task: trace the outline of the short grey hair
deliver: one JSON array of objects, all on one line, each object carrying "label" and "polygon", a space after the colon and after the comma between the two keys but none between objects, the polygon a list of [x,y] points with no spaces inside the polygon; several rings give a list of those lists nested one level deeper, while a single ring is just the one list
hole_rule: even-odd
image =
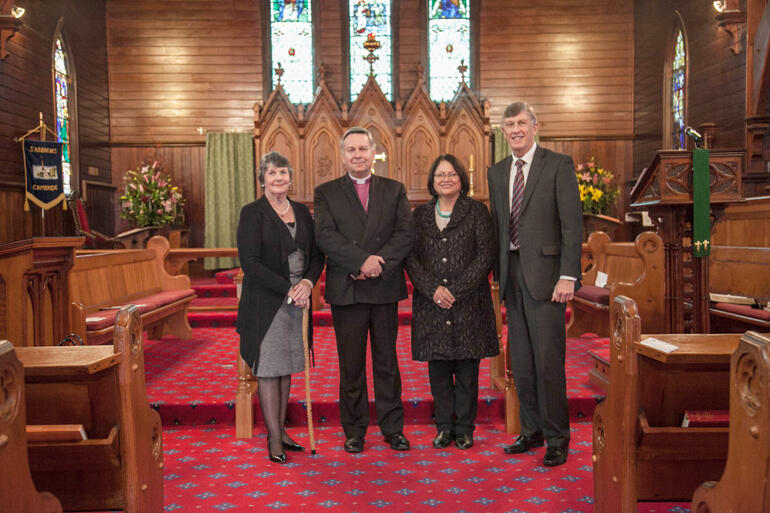
[{"label": "short grey hair", "polygon": [[529,115],[533,124],[537,124],[537,118],[534,109],[528,103],[524,102],[515,102],[508,105],[505,109],[502,115],[503,122],[507,118],[511,118],[517,116],[522,112],[526,111]]},{"label": "short grey hair", "polygon": [[272,165],[278,168],[287,167],[289,172],[290,180],[293,180],[293,169],[288,159],[280,153],[276,151],[271,151],[262,157],[259,164],[258,177],[259,184],[264,188],[264,176],[269,165]]},{"label": "short grey hair", "polygon": [[355,126],[348,129],[343,135],[340,140],[340,151],[343,152],[344,150],[344,142],[348,136],[355,134],[363,134],[367,136],[370,144],[374,150],[376,145],[373,138],[371,132],[367,129],[359,126]]}]

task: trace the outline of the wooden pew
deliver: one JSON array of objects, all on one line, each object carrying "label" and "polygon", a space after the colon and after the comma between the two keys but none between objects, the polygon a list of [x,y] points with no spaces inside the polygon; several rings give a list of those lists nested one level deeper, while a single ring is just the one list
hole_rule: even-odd
[{"label": "wooden pew", "polygon": [[146,396],[141,321],[137,307],[129,306],[118,311],[113,346],[106,345],[94,346],[30,347],[16,348],[25,370],[27,421],[31,424],[59,425],[64,424],[83,424],[89,438],[83,441],[30,443],[28,453],[33,480],[38,487],[49,490],[59,498],[65,510],[108,510],[121,509],[126,513],[161,513],[163,509],[163,461],[161,425],[159,414],[150,408]]},{"label": "wooden pew", "polygon": [[[635,242],[612,242],[604,232],[595,232],[590,235],[587,243],[592,256],[593,264],[590,270],[583,275],[582,282],[583,286],[575,295],[571,302],[572,314],[568,328],[568,337],[577,337],[588,331],[604,337],[609,336],[610,327],[609,310],[613,298],[619,295],[624,295],[633,299],[637,302],[644,323],[643,327],[645,332],[655,333],[663,331],[665,311],[665,280],[664,249],[662,241],[658,235],[652,232],[644,232],[637,237]],[[603,288],[595,286],[597,276],[600,271],[608,275],[607,286]]]},{"label": "wooden pew", "polygon": [[58,499],[49,492],[38,492],[31,478],[27,452],[25,395],[24,390],[24,371],[21,363],[16,356],[13,345],[6,340],[0,340],[0,415],[0,478],[0,511],[18,513],[62,513],[62,508]]},{"label": "wooden pew", "polygon": [[[752,297],[761,305],[767,307],[770,302],[770,247],[713,246],[709,260],[709,286],[710,292]],[[750,306],[711,302],[709,310],[710,316],[711,332],[742,333],[749,330],[770,331],[770,310],[752,309]]]},{"label": "wooden pew", "polygon": [[595,409],[593,429],[594,497],[594,513],[629,513],[637,511],[637,501],[688,501],[698,485],[704,481],[717,479],[723,470],[727,454],[728,429],[719,427],[680,427],[684,410],[724,410],[728,408],[730,383],[730,357],[740,341],[740,334],[676,334],[654,335],[659,339],[680,347],[670,355],[641,345],[641,319],[635,302],[623,295],[613,298],[611,313],[613,330],[610,347],[610,381],[606,400]]},{"label": "wooden pew", "polygon": [[115,314],[120,307],[129,304],[138,306],[143,326],[149,330],[151,338],[159,338],[168,332],[182,339],[188,339],[193,335],[187,319],[188,304],[196,297],[188,276],[171,276],[165,270],[164,261],[169,249],[169,241],[160,235],[149,239],[145,250],[116,250],[78,253],[70,273],[71,324],[73,331],[89,344],[99,344],[111,341],[115,327]]},{"label": "wooden pew", "polygon": [[765,513],[770,511],[770,337],[753,332],[748,332],[742,337],[738,348],[731,357],[730,414],[730,427],[728,457],[724,472],[718,482],[710,481],[699,486],[693,495],[691,511],[697,513]]}]

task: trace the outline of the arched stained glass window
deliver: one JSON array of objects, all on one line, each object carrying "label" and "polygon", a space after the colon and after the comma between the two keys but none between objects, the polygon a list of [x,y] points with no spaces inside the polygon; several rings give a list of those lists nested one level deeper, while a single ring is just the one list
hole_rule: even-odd
[{"label": "arched stained glass window", "polygon": [[57,37],[55,42],[54,57],[55,106],[56,110],[56,132],[58,141],[63,142],[63,156],[62,169],[64,194],[71,194],[72,172],[70,134],[70,94],[69,65],[67,57],[61,38]]},{"label": "arched stained glass window", "polygon": [[278,78],[275,69],[281,67],[284,71],[280,81],[290,100],[294,103],[310,103],[313,99],[313,34],[311,4],[311,0],[271,0],[271,25],[272,81],[274,85],[278,83]]},{"label": "arched stained glass window", "polygon": [[379,59],[374,62],[373,68],[376,80],[388,100],[392,99],[392,45],[391,6],[390,1],[364,0],[349,0],[349,36],[350,72],[350,100],[354,101],[367,81],[370,70],[370,64],[364,59],[370,53],[362,46],[371,33],[381,46],[373,53]]},{"label": "arched stained glass window", "polygon": [[[451,100],[461,82],[461,74],[458,68],[462,63],[466,67],[465,76],[469,78],[470,66],[470,17],[469,0],[429,0],[429,19],[428,23],[429,45],[429,71],[430,79],[429,86],[431,98],[437,102]],[[470,84],[470,80],[466,77],[466,82]]]},{"label": "arched stained glass window", "polygon": [[685,149],[685,116],[686,72],[686,50],[684,36],[682,30],[678,27],[676,34],[672,64],[671,77],[671,102],[672,144],[674,149]]}]

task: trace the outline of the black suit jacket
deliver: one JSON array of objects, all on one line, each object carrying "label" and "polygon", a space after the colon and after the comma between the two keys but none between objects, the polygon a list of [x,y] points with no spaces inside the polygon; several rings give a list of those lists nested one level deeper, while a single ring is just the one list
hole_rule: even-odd
[{"label": "black suit jacket", "polygon": [[[407,297],[407,293],[403,269],[404,260],[411,250],[413,239],[413,223],[411,211],[403,185],[396,180],[372,175],[369,194],[368,213],[364,210],[351,179],[346,175],[318,186],[315,190],[314,205],[317,244],[327,256],[326,290],[325,295],[327,302],[333,305],[348,305],[358,303],[382,304],[396,302]],[[380,255],[385,261],[382,274],[377,279],[353,280],[350,275],[359,275],[361,265],[372,254]]]},{"label": "black suit jacket", "polygon": [[[240,352],[251,368],[258,361],[260,344],[272,321],[291,287],[288,260],[288,255],[299,247],[305,254],[303,277],[316,284],[324,265],[324,256],[316,245],[313,220],[308,209],[302,204],[290,201],[294,210],[297,230],[294,240],[283,222],[264,196],[242,208],[237,233],[238,254],[244,276],[237,320],[237,329],[241,339]],[[313,330],[311,321],[308,329]]]},{"label": "black suit jacket", "polygon": [[[555,285],[561,275],[578,278],[575,290],[579,289],[581,273],[580,264],[582,240],[582,210],[574,167],[571,157],[537,146],[525,186],[519,220],[520,260],[527,288],[536,300],[550,300]],[[512,155],[491,166],[488,172],[491,211],[499,243],[499,252],[495,275],[499,282],[501,294],[505,295],[507,281],[510,279],[508,267],[510,212],[509,185]]]}]

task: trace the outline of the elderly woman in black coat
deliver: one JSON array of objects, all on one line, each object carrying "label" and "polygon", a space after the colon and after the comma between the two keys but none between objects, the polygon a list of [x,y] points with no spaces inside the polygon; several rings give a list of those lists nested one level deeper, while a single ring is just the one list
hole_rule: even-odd
[{"label": "elderly woman in black coat", "polygon": [[414,210],[416,235],[414,247],[405,265],[414,287],[412,331],[412,355],[415,360],[428,361],[429,377],[435,408],[435,419],[438,433],[432,443],[435,448],[447,447],[453,439],[457,448],[466,449],[472,447],[478,397],[478,380],[480,359],[498,354],[498,343],[488,277],[497,251],[490,214],[483,204],[468,197],[469,181],[467,173],[455,156],[449,154],[439,156],[431,166],[427,187],[434,199]]},{"label": "elderly woman in black coat", "polygon": [[286,463],[285,449],[299,451],[304,449],[290,438],[284,427],[290,388],[291,374],[304,370],[304,355],[302,335],[302,309],[309,308],[311,291],[323,268],[324,256],[315,245],[313,220],[306,206],[290,200],[287,195],[294,173],[287,158],[277,152],[270,152],[261,159],[258,177],[264,193],[262,197],[242,208],[237,233],[238,254],[244,274],[242,292],[238,311],[237,330],[240,335],[240,354],[258,378],[258,391],[261,408],[268,432],[268,451],[270,460],[277,463]]}]

